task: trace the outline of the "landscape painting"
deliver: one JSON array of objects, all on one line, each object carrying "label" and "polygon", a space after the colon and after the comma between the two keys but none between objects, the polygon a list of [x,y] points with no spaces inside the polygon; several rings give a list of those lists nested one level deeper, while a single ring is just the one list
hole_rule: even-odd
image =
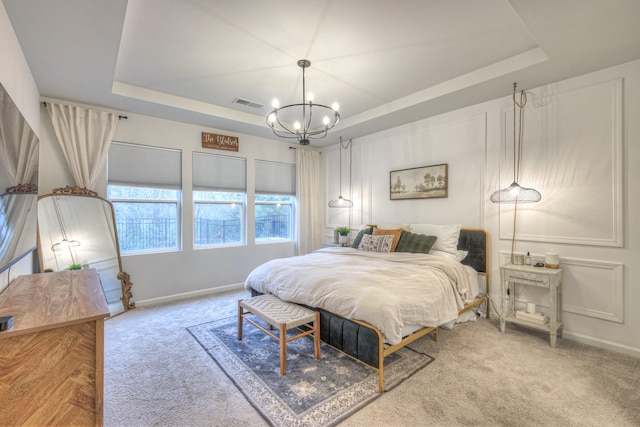
[{"label": "landscape painting", "polygon": [[390,171],[390,200],[396,200],[430,198],[446,198],[448,195],[448,164],[441,164],[394,171]]}]

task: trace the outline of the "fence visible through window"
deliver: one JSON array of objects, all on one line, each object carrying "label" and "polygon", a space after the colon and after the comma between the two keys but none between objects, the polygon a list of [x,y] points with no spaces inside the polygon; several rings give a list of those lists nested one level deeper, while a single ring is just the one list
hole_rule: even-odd
[{"label": "fence visible through window", "polygon": [[121,252],[132,252],[153,249],[172,249],[177,247],[177,241],[176,218],[127,218],[119,219],[117,218],[116,222],[119,244]]},{"label": "fence visible through window", "polygon": [[283,239],[291,239],[291,219],[290,215],[274,214],[268,216],[256,217],[255,225],[256,240]]},{"label": "fence visible through window", "polygon": [[[132,252],[150,249],[169,249],[177,247],[176,236],[176,220],[171,218],[144,218],[142,219],[123,219],[116,222],[119,236],[120,250],[124,252]],[[196,246],[200,246],[237,243],[241,242],[241,219],[225,220],[217,220],[201,218],[195,218],[194,241]],[[283,239],[290,239],[291,233],[291,220],[289,215],[270,215],[256,218],[256,240]]]}]

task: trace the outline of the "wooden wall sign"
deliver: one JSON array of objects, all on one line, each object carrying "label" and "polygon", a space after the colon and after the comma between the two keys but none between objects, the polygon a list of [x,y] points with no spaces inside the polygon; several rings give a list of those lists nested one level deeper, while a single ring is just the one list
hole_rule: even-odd
[{"label": "wooden wall sign", "polygon": [[215,134],[210,133],[202,132],[202,148],[209,148],[225,150],[239,152],[239,138],[237,137]]}]

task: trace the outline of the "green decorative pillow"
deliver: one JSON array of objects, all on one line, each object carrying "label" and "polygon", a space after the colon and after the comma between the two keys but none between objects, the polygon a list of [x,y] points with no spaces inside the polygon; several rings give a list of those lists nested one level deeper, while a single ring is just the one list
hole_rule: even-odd
[{"label": "green decorative pillow", "polygon": [[361,242],[362,238],[365,234],[370,235],[374,234],[373,233],[373,227],[369,227],[360,231],[357,235],[352,244],[351,247],[357,249]]},{"label": "green decorative pillow", "polygon": [[397,245],[395,252],[400,252],[421,253],[428,254],[435,242],[437,238],[436,236],[428,236],[409,232],[403,230]]}]

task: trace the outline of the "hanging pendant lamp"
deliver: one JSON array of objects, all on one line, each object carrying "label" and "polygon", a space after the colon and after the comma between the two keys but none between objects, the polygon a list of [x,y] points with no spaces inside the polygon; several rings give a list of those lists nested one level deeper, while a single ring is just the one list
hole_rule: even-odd
[{"label": "hanging pendant lamp", "polygon": [[342,137],[340,137],[340,145],[339,149],[340,161],[339,163],[340,167],[339,174],[340,172],[340,182],[339,195],[337,199],[334,199],[329,202],[328,206],[332,208],[349,208],[353,207],[353,203],[351,200],[343,198],[341,193],[342,187],[342,149],[348,147],[350,151],[349,152],[349,181],[351,187],[351,168],[352,164],[351,160],[352,156],[351,139],[347,141],[346,145],[343,145]]},{"label": "hanging pendant lamp", "polygon": [[[494,192],[490,197],[491,202],[496,203],[534,203],[541,200],[541,195],[536,189],[524,187],[518,184],[522,153],[524,116],[523,111],[527,101],[527,95],[523,90],[520,94],[520,102],[516,102],[516,91],[517,83],[513,84],[513,115],[514,125],[513,148],[514,178],[513,183],[508,187]],[[518,138],[516,138],[516,107],[519,107],[518,121],[519,129],[518,134]]]}]

